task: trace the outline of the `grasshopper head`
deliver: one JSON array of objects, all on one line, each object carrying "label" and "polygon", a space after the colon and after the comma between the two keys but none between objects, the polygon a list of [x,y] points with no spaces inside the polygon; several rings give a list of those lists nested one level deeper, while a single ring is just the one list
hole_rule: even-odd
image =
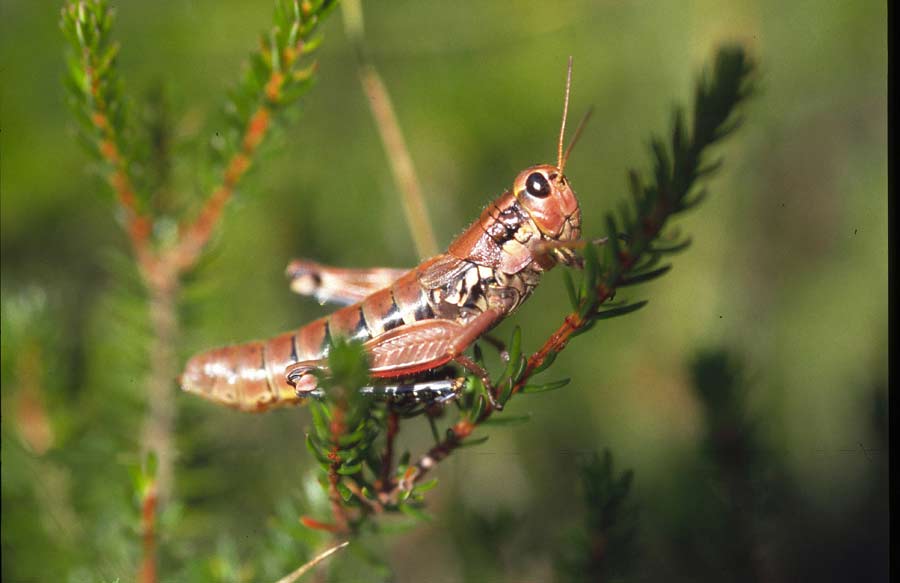
[{"label": "grasshopper head", "polygon": [[[517,177],[512,188],[519,202],[529,214],[541,233],[543,239],[548,241],[569,242],[580,238],[581,215],[578,200],[564,175],[554,165],[538,165],[525,169]],[[569,264],[568,249],[560,248],[557,258]]]}]

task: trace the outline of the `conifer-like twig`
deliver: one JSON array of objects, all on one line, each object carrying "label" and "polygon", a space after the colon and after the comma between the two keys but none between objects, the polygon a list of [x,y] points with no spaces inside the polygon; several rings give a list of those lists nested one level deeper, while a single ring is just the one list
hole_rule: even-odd
[{"label": "conifer-like twig", "polygon": [[220,184],[206,199],[196,218],[181,225],[178,243],[170,254],[178,272],[190,269],[194,266],[220,220],[224,208],[241,180],[253,164],[257,153],[270,131],[274,117],[279,110],[295,101],[298,96],[307,89],[317,68],[314,63],[304,67],[304,57],[316,50],[319,41],[313,34],[321,20],[335,4],[337,0],[320,0],[316,2],[279,0],[276,4],[275,23],[270,31],[261,38],[259,50],[251,56],[252,70],[238,90],[236,99],[243,103],[233,103],[232,107],[239,111],[249,105],[251,110],[234,121],[239,130],[237,139],[225,163]]},{"label": "conifer-like twig", "polygon": [[131,175],[131,157],[124,140],[126,113],[117,72],[117,61],[120,48],[118,43],[112,41],[109,36],[113,15],[104,0],[67,3],[62,11],[61,27],[72,49],[68,59],[68,75],[66,79],[70,103],[81,124],[82,135],[97,157],[104,162],[103,175],[116,197],[124,215],[125,227],[133,250],[141,266],[146,270],[151,260],[150,238],[151,222],[139,205],[138,196]]},{"label": "conifer-like twig", "polygon": [[259,50],[251,56],[251,69],[239,85],[230,104],[231,120],[237,139],[225,142],[222,176],[219,186],[205,199],[195,219],[183,222],[175,243],[156,245],[152,238],[156,218],[149,206],[150,195],[137,191],[131,167],[138,164],[127,144],[128,122],[116,67],[119,45],[111,40],[113,13],[105,0],[67,1],[62,10],[61,27],[70,45],[68,87],[73,112],[81,124],[82,134],[94,154],[104,163],[104,176],[118,200],[140,275],[147,289],[153,336],[149,347],[150,371],[146,381],[148,408],[142,442],[144,453],[153,452],[159,461],[154,476],[152,495],[142,498],[145,555],[140,572],[141,583],[151,583],[156,580],[155,553],[155,514],[170,496],[173,474],[174,452],[172,435],[175,413],[172,386],[178,372],[177,347],[180,336],[177,313],[182,275],[195,267],[238,184],[251,167],[280,110],[291,104],[310,87],[316,63],[307,63],[305,58],[314,52],[321,38],[315,35],[318,25],[338,0],[277,0],[273,27],[262,39]]},{"label": "conifer-like twig", "polygon": [[584,526],[577,531],[573,541],[561,549],[558,565],[560,573],[573,581],[608,581],[623,576],[635,554],[635,539],[637,512],[629,497],[634,473],[630,470],[618,474],[614,471],[612,455],[607,449],[601,456],[594,453],[579,464],[584,509],[583,514]]},{"label": "conifer-like twig", "polygon": [[151,483],[143,497],[141,508],[142,553],[142,561],[138,578],[140,583],[155,583],[157,579],[156,554],[156,529],[157,507],[158,502],[155,483]]}]

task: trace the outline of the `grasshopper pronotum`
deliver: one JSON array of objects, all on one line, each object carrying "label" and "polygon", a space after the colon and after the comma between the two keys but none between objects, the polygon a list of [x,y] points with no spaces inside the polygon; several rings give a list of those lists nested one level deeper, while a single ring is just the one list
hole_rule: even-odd
[{"label": "grasshopper pronotum", "polygon": [[411,270],[389,269],[343,269],[324,266],[310,261],[293,261],[288,268],[292,290],[325,301],[348,304],[329,315],[271,339],[218,348],[192,357],[180,379],[182,389],[242,411],[260,412],[320,394],[314,370],[327,370],[327,353],[333,336],[362,342],[369,357],[371,376],[386,383],[362,390],[387,399],[411,397],[442,401],[452,398],[462,384],[462,378],[425,382],[423,374],[453,362],[491,383],[486,371],[463,354],[468,347],[516,309],[533,291],[544,273],[559,262],[576,267],[581,263],[571,247],[580,245],[580,211],[578,202],[562,170],[587,117],[582,121],[568,149],[563,149],[572,70],[570,57],[556,165],[534,165],[517,174],[511,189],[492,202],[475,222],[452,243],[446,253],[430,258]]}]

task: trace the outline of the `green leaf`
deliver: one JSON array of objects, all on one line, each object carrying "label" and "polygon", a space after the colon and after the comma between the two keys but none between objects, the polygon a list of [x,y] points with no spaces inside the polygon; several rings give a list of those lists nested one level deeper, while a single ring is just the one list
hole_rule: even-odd
[{"label": "green leaf", "polygon": [[540,365],[535,368],[532,374],[535,375],[545,370],[551,366],[558,356],[558,352],[549,351]]},{"label": "green leaf", "polygon": [[367,426],[364,424],[351,433],[339,436],[337,443],[340,446],[345,448],[353,446],[363,440],[370,435]]},{"label": "green leaf", "polygon": [[336,487],[344,502],[348,502],[352,499],[354,495],[350,489],[347,486],[340,482],[337,482]]},{"label": "green leaf", "polygon": [[681,252],[686,249],[691,245],[692,241],[690,238],[687,238],[680,242],[675,242],[667,243],[663,241],[656,241],[648,248],[648,252],[652,253],[669,254]]},{"label": "green leaf", "polygon": [[695,207],[703,202],[708,196],[708,192],[706,189],[702,189],[689,200],[682,200],[678,207],[678,212],[689,210]]},{"label": "green leaf", "polygon": [[330,431],[328,427],[327,413],[327,408],[324,404],[314,401],[310,403],[310,410],[313,423],[313,427],[317,436],[321,439],[328,439],[330,435]]},{"label": "green leaf", "polygon": [[416,508],[409,504],[401,504],[399,507],[401,511],[408,516],[415,519],[419,521],[428,522],[432,521],[433,517],[429,514],[425,512],[420,509]]},{"label": "green leaf", "polygon": [[566,269],[563,273],[563,278],[567,293],[570,303],[574,309],[578,309],[579,303],[579,297],[576,291],[574,280],[570,271]]},{"label": "green leaf", "polygon": [[260,53],[254,53],[250,59],[250,68],[253,78],[256,83],[256,88],[259,89],[264,88],[268,81],[271,73],[269,65]]},{"label": "green leaf", "polygon": [[625,315],[636,311],[647,305],[648,301],[643,300],[620,307],[599,311],[592,317],[597,320],[608,319]]},{"label": "green leaf", "polygon": [[613,214],[609,213],[606,216],[606,223],[608,234],[608,242],[611,260],[611,268],[617,270],[620,263],[620,254],[621,252],[619,240],[619,234],[615,218]]},{"label": "green leaf", "polygon": [[316,446],[311,435],[307,434],[305,442],[308,450],[312,453],[317,460],[321,463],[330,465],[330,461],[325,455],[321,454],[319,450]]},{"label": "green leaf", "polygon": [[594,298],[597,282],[599,262],[596,249],[594,245],[587,245],[584,250],[584,271],[579,298],[582,302],[589,303],[590,299]]},{"label": "green leaf", "polygon": [[522,360],[521,341],[521,328],[517,325],[512,332],[508,348],[509,359],[510,359],[505,371],[504,378],[515,378],[515,374],[521,360]]},{"label": "green leaf", "polygon": [[153,479],[157,476],[158,463],[158,457],[156,451],[151,451],[146,454],[143,472],[148,478]]},{"label": "green leaf", "polygon": [[348,450],[342,449],[337,449],[330,452],[335,456],[343,463],[349,463],[357,457],[357,452],[352,449]]},{"label": "green leaf", "polygon": [[466,448],[476,446],[485,443],[489,438],[488,434],[484,436],[476,438],[466,438],[457,448]]},{"label": "green leaf", "polygon": [[486,405],[486,390],[481,380],[474,377],[469,377],[469,380],[475,388],[474,401],[471,409],[469,412],[469,418],[472,420],[477,420],[483,412]]},{"label": "green leaf", "polygon": [[303,49],[304,54],[311,54],[318,50],[321,45],[324,38],[322,35],[316,35],[306,40]]},{"label": "green leaf", "polygon": [[518,360],[518,364],[516,368],[512,377],[513,381],[517,382],[523,375],[527,366],[527,359],[522,357]]},{"label": "green leaf", "polygon": [[515,383],[514,378],[509,378],[504,382],[503,387],[499,394],[497,398],[498,402],[502,405],[506,404],[511,396]]},{"label": "green leaf", "polygon": [[358,462],[353,464],[349,465],[345,463],[337,470],[337,473],[343,475],[352,475],[357,473],[361,471],[362,467],[362,462]]},{"label": "green leaf", "polygon": [[416,485],[413,489],[413,493],[421,494],[426,492],[432,489],[437,486],[438,482],[438,478],[434,478],[427,481]]},{"label": "green leaf", "polygon": [[641,284],[657,278],[668,272],[672,268],[671,264],[668,264],[652,270],[639,272],[622,276],[619,283],[619,287]]},{"label": "green leaf", "polygon": [[530,384],[525,386],[520,392],[524,394],[531,394],[548,392],[557,390],[569,384],[572,379],[567,378],[547,383],[534,385]]},{"label": "green leaf", "polygon": [[596,323],[595,319],[586,317],[587,321],[583,324],[571,334],[570,338],[574,338],[590,331],[594,327]]}]

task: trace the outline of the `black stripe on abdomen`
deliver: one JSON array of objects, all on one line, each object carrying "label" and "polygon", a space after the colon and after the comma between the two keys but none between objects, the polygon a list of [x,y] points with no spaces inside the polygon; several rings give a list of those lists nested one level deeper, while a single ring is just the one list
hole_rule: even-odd
[{"label": "black stripe on abdomen", "polygon": [[352,339],[364,342],[372,337],[361,305],[358,309],[358,315],[359,319],[355,329],[352,333]]},{"label": "black stripe on abdomen", "polygon": [[398,327],[404,324],[403,318],[393,293],[392,289],[390,293],[391,301],[391,305],[389,310],[382,320],[384,331],[388,331]]}]

